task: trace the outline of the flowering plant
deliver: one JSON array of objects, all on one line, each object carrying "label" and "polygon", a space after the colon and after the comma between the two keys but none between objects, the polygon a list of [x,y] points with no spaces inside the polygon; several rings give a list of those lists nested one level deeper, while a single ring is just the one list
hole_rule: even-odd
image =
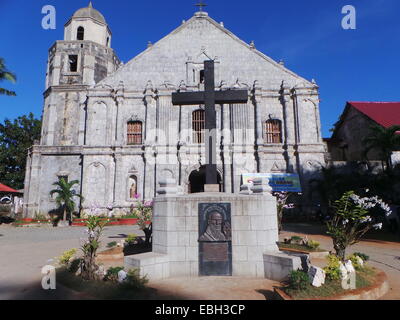
[{"label": "flowering plant", "polygon": [[277,203],[277,209],[278,223],[278,227],[279,233],[282,229],[282,223],[283,213],[284,209],[292,209],[295,207],[293,203],[288,203],[288,199],[291,194],[292,193],[284,192],[275,192],[272,194],[276,197]]},{"label": "flowering plant", "polygon": [[148,245],[149,244],[151,240],[152,230],[152,225],[153,201],[142,201],[138,199],[140,199],[140,195],[135,195],[135,199],[137,199],[136,203],[136,207],[134,208],[133,213],[137,216],[138,220],[137,224],[138,224],[139,228],[145,233],[145,241]]},{"label": "flowering plant", "polygon": [[96,280],[97,276],[96,272],[99,268],[96,263],[95,260],[98,248],[100,247],[100,238],[104,228],[108,221],[104,221],[98,216],[94,215],[90,215],[87,220],[86,224],[87,228],[85,231],[87,235],[87,239],[83,239],[83,243],[81,247],[83,254],[81,262],[81,274],[83,279],[88,280]]},{"label": "flowering plant", "polygon": [[334,202],[333,209],[334,213],[332,219],[327,222],[328,229],[327,233],[332,237],[334,248],[338,257],[343,261],[345,257],[345,251],[348,246],[359,242],[364,234],[373,228],[378,229],[382,229],[382,222],[380,222],[382,214],[390,215],[391,211],[388,205],[376,196],[372,197],[360,197],[353,191],[348,191],[342,195],[342,197]]}]

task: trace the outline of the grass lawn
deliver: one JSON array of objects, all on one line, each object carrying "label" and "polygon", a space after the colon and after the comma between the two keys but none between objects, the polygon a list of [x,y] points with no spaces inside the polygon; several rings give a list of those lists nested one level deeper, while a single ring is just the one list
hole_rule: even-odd
[{"label": "grass lawn", "polygon": [[278,246],[281,249],[285,249],[285,248],[289,249],[293,249],[310,252],[322,252],[327,251],[329,250],[319,248],[315,249],[313,249],[304,245],[296,244],[287,244],[279,241]]},{"label": "grass lawn", "polygon": [[[305,289],[301,290],[292,289],[287,287],[279,288],[291,297],[296,300],[309,299],[314,299],[326,297],[331,297],[338,295],[343,294],[349,291],[342,288],[341,284],[341,280],[332,280],[326,279],[325,284],[320,287],[313,287],[310,283]],[[366,267],[362,270],[356,272],[356,289],[359,289],[367,287],[373,283],[376,273],[373,268]]]},{"label": "grass lawn", "polygon": [[86,281],[68,271],[64,268],[57,268],[57,281],[64,286],[75,291],[81,292],[86,294],[94,299],[109,300],[141,300],[154,299],[155,290],[150,288],[134,288],[110,282],[102,281]]}]

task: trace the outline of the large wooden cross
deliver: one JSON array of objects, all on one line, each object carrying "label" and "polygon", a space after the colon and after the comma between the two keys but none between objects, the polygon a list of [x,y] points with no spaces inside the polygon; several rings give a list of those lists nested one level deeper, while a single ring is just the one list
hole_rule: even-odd
[{"label": "large wooden cross", "polygon": [[216,139],[216,117],[215,104],[226,104],[247,103],[248,99],[248,90],[235,90],[215,91],[214,66],[214,60],[209,60],[204,62],[204,83],[205,91],[174,93],[172,95],[172,101],[173,105],[205,105],[205,133],[206,155],[206,185],[217,185],[217,175],[216,156],[217,152]]}]

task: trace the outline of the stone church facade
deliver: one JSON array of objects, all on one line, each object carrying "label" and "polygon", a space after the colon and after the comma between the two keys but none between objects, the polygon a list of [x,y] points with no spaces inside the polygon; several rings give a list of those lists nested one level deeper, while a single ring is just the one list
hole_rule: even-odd
[{"label": "stone church facade", "polygon": [[249,89],[248,104],[216,105],[218,154],[217,163],[221,191],[237,194],[240,190],[242,173],[285,172],[299,173],[304,189],[318,166],[324,164],[325,147],[322,141],[319,113],[319,90],[317,85],[297,75],[257,50],[254,43],[247,44],[208,16],[206,12],[198,12],[191,18],[155,44],[149,43],[147,49],[124,65],[111,47],[112,34],[102,14],[90,6],[77,11],[65,25],[64,41],[58,41],[50,48],[44,100],[41,142],[30,149],[27,161],[24,216],[32,216],[37,212],[48,212],[57,206],[49,194],[53,183],[62,177],[80,181],[78,188],[85,200],[76,204],[84,209],[95,203],[104,208],[111,206],[127,211],[135,202],[135,194],[146,200],[154,198],[160,179],[173,177],[184,193],[201,191],[204,180],[204,106],[172,106],[171,95],[174,91],[203,91],[203,62],[212,58],[215,62],[216,90]]}]

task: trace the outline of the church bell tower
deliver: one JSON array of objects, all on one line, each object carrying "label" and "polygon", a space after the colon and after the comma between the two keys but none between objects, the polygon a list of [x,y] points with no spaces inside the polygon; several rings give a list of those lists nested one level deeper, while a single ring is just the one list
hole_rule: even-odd
[{"label": "church bell tower", "polygon": [[58,41],[50,48],[49,53],[46,80],[45,103],[43,112],[42,145],[62,146],[71,145],[84,145],[84,112],[87,88],[94,85],[117,70],[120,64],[119,60],[111,46],[112,33],[108,26],[104,17],[98,10],[94,9],[90,1],[88,7],[77,10],[65,25],[64,32],[64,40]]}]

